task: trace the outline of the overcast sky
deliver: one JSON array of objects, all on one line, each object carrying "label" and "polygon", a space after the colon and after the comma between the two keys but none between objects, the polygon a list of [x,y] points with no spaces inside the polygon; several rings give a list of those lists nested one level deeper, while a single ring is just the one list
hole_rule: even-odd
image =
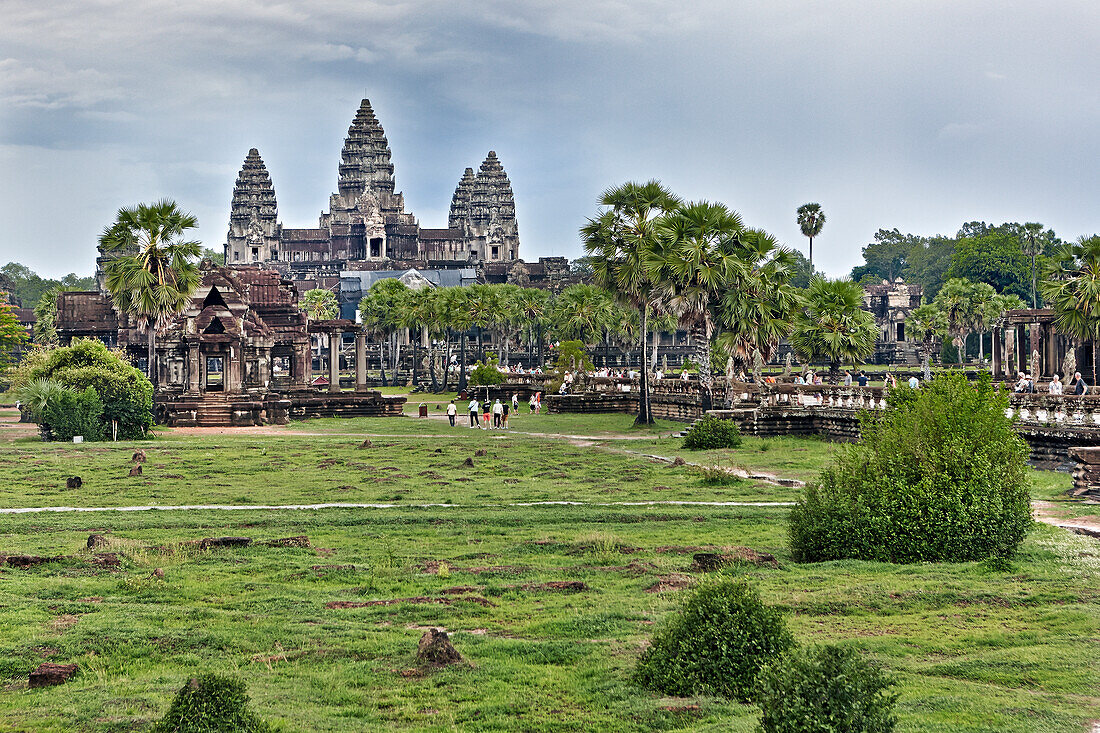
[{"label": "overcast sky", "polygon": [[0,263],[19,260],[46,275],[93,271],[96,238],[120,206],[170,196],[199,217],[199,239],[218,250],[225,242],[232,185],[249,147],[258,147],[275,184],[281,222],[288,227],[312,227],[336,185],[341,144],[361,97],[369,96],[392,147],[398,189],[423,227],[445,227],[450,198],[465,166],[477,167],[490,148],[497,151],[515,190],[523,257],[582,254],[577,232],[603,189],[626,180],[659,178],[684,197],[719,200],[805,253],[794,210],[807,201],[821,202],[828,220],[815,245],[815,261],[830,274],[841,275],[861,261],[860,250],[880,227],[925,234],[953,233],[963,221],[1042,221],[1065,239],[1100,231],[1100,4],[1094,0],[1035,2],[948,0],[836,1],[684,0],[327,0],[317,3],[220,0],[0,0]]}]

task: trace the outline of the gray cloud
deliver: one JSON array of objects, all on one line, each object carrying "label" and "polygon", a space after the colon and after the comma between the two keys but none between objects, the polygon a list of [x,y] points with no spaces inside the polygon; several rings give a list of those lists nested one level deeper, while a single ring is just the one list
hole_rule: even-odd
[{"label": "gray cloud", "polygon": [[805,245],[794,223],[794,208],[808,200],[821,201],[830,219],[814,251],[830,273],[846,272],[879,226],[928,233],[953,232],[964,220],[1041,220],[1067,237],[1096,230],[1099,101],[1097,48],[1100,9],[1084,0],[1036,4],[978,2],[926,3],[615,0],[336,1],[314,4],[158,0],[42,3],[7,0],[0,40],[0,260],[17,259],[50,273],[92,269],[95,237],[119,206],[168,194],[199,215],[202,239],[217,247],[224,237],[233,178],[248,147],[259,146],[274,180],[284,223],[312,224],[334,186],[341,142],[360,97],[370,96],[391,141],[399,186],[425,225],[440,225],[460,172],[496,148],[514,182],[525,256],[581,254],[576,232],[602,188],[629,178],[659,177],[686,196],[722,200],[793,246]]}]

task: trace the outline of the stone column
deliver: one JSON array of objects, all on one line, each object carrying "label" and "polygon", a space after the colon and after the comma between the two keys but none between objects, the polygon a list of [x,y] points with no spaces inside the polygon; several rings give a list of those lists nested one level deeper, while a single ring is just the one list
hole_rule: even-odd
[{"label": "stone column", "polygon": [[1002,378],[1003,362],[1003,346],[1001,332],[1001,328],[995,325],[992,330],[992,370],[994,379]]},{"label": "stone column", "polygon": [[[1030,366],[1033,353],[1037,352],[1040,354],[1039,365],[1039,371],[1042,372],[1042,359],[1043,347],[1040,336],[1040,328],[1038,322],[1034,322],[1029,326],[1030,332],[1028,359],[1029,368],[1026,371],[1030,374]],[[1032,377],[1037,380],[1040,374],[1033,374]]]},{"label": "stone column", "polygon": [[355,336],[355,390],[358,392],[366,391],[366,374],[367,370],[366,355],[366,334],[360,330]]},{"label": "stone column", "polygon": [[311,348],[309,342],[295,346],[293,369],[294,370],[293,379],[294,383],[299,386],[308,386],[311,382]]},{"label": "stone column", "polygon": [[342,338],[342,332],[338,331],[334,331],[329,334],[329,393],[340,393],[339,372],[339,352],[340,342]]},{"label": "stone column", "polygon": [[199,343],[191,343],[188,349],[188,391],[195,393],[201,392],[201,357]]}]

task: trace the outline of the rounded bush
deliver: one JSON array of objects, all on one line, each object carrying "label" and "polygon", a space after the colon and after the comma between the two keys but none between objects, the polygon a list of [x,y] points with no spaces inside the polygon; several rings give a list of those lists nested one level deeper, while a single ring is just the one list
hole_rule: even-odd
[{"label": "rounded bush", "polygon": [[765,605],[747,583],[718,575],[703,579],[693,590],[687,591],[680,610],[669,617],[658,631],[651,646],[641,656],[634,677],[641,686],[670,695],[682,696],[708,694],[748,701],[755,695],[761,670],[770,662],[793,647],[794,641],[779,610]]},{"label": "rounded bush", "polygon": [[892,683],[880,670],[864,661],[852,649],[833,646],[824,646],[800,651],[768,667],[761,676],[760,693],[757,701],[762,711],[760,726],[764,733],[889,733],[894,730],[895,722],[893,711],[896,695],[886,693]]},{"label": "rounded bush", "polygon": [[730,448],[738,448],[741,444],[742,440],[738,424],[731,420],[720,419],[712,415],[707,415],[691,426],[684,437],[683,448],[690,450],[696,450]]},{"label": "rounded bush", "polygon": [[177,694],[170,708],[164,717],[154,728],[155,733],[266,733],[272,729],[249,709],[249,700],[244,682],[231,677],[208,673],[189,680]]},{"label": "rounded bush", "polygon": [[807,487],[790,516],[789,535],[795,561],[812,562],[848,558],[903,563],[926,561],[960,562],[1012,556],[1031,525],[1027,456],[1029,447],[1013,432],[1011,420],[1005,416],[1008,395],[993,389],[987,374],[974,385],[961,375],[943,374],[917,391],[902,387],[891,390],[884,415],[864,415],[860,443],[844,448],[835,462]]}]

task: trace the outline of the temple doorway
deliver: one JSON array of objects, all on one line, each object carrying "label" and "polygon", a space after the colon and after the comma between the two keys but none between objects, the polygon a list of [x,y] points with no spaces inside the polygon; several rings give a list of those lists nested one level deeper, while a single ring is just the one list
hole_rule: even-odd
[{"label": "temple doorway", "polygon": [[225,378],[223,357],[218,356],[206,358],[206,382],[205,389],[209,392],[219,392],[224,391]]}]

